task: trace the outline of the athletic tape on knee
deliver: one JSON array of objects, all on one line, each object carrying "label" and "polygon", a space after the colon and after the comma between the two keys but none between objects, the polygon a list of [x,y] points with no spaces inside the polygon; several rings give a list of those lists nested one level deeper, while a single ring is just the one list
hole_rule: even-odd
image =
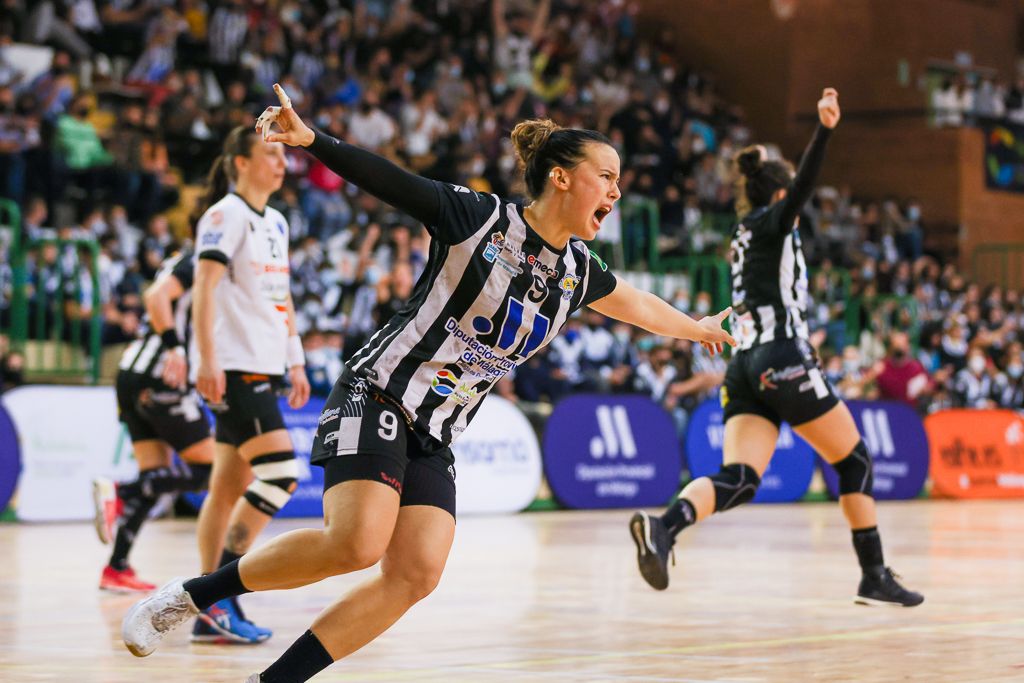
[{"label": "athletic tape on knee", "polygon": [[714,486],[715,492],[715,511],[720,512],[736,507],[753,499],[760,484],[760,478],[755,469],[743,463],[734,463],[722,467],[719,472],[710,478]]},{"label": "athletic tape on knee", "polygon": [[244,495],[245,499],[256,508],[268,515],[274,515],[289,501],[299,473],[298,463],[292,452],[279,452],[256,457],[251,462],[254,478]]},{"label": "athletic tape on knee", "polygon": [[859,493],[871,495],[873,487],[873,469],[871,456],[863,440],[860,440],[848,456],[833,465],[839,477],[839,489],[840,495]]}]

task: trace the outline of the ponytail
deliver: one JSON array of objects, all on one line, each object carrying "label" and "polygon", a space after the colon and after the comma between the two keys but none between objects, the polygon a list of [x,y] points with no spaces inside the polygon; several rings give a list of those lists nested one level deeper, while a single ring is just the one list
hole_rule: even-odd
[{"label": "ponytail", "polygon": [[193,238],[199,221],[209,208],[229,192],[231,185],[237,178],[237,172],[234,165],[234,157],[239,156],[249,157],[257,134],[255,130],[244,126],[238,126],[230,131],[225,141],[221,153],[214,161],[207,175],[204,190],[189,217]]},{"label": "ponytail", "polygon": [[199,220],[213,204],[229,192],[229,177],[226,169],[229,159],[222,153],[214,161],[207,175],[203,193],[198,199],[189,217],[189,221],[194,238]]}]

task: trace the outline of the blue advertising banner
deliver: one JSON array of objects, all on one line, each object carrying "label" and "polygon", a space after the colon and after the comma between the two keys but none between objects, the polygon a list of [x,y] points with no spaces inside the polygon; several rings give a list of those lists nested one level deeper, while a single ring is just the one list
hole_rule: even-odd
[{"label": "blue advertising banner", "polygon": [[[782,423],[776,449],[753,502],[789,502],[798,500],[806,493],[813,475],[815,463],[815,452],[807,443],[793,432],[787,423]],[[723,461],[724,424],[723,411],[717,398],[706,400],[699,406],[690,419],[685,441],[685,453],[692,477],[709,476],[719,471]]]},{"label": "blue advertising banner", "polygon": [[666,504],[678,488],[681,466],[679,443],[672,420],[662,408],[646,397],[632,396],[579,394],[568,397],[557,405],[547,422],[543,442],[544,470],[554,497],[566,507],[580,509],[660,506]]},{"label": "blue advertising banner", "polygon": [[9,415],[2,405],[0,405],[0,513],[5,509],[13,494],[21,471],[20,449],[17,432]]},{"label": "blue advertising banner", "polygon": [[[873,497],[884,500],[909,499],[916,497],[923,487],[929,468],[929,444],[922,420],[913,409],[901,403],[886,401],[846,401],[849,407],[867,447],[872,456],[874,481]],[[822,461],[821,468],[829,495],[834,498],[838,496],[838,477],[832,467]]]},{"label": "blue advertising banner", "polygon": [[[302,408],[298,410],[291,409],[284,398],[279,399],[285,425],[289,432],[296,454],[299,465],[299,476],[298,487],[287,504],[275,517],[322,517],[323,469],[318,466],[312,466],[309,461],[311,448],[325,400],[318,397],[311,397],[308,403]],[[186,494],[186,499],[198,508],[206,494]]]}]

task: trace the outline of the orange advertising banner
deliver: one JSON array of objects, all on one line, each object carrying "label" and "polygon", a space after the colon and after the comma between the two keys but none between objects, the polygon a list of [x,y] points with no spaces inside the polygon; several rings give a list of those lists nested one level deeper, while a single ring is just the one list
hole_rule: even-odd
[{"label": "orange advertising banner", "polygon": [[1024,498],[1024,418],[1010,410],[976,410],[954,409],[941,411],[925,417],[924,423],[930,446],[930,473],[933,483],[933,495],[957,498]]}]

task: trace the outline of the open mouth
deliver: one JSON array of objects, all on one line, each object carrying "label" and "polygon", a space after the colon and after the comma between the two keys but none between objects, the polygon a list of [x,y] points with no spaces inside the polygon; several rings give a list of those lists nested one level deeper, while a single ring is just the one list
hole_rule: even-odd
[{"label": "open mouth", "polygon": [[601,207],[594,212],[594,220],[595,224],[599,227],[606,216],[610,213],[611,209],[610,207]]}]

